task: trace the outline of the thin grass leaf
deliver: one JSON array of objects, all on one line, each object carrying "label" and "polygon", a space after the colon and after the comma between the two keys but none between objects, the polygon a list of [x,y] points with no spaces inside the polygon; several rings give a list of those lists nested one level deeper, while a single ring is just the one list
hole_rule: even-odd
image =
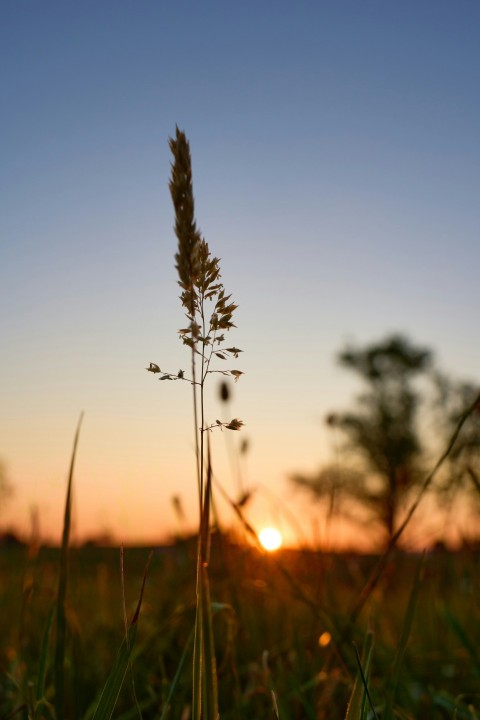
[{"label": "thin grass leaf", "polygon": [[152,556],[151,552],[145,568],[139,599],[136,610],[129,627],[118,652],[112,669],[108,677],[104,687],[97,707],[93,716],[92,720],[110,720],[113,714],[117,700],[125,678],[127,671],[130,666],[130,661],[137,633],[139,613],[142,603],[148,569]]},{"label": "thin grass leaf", "polygon": [[54,671],[55,685],[55,709],[57,718],[63,718],[64,714],[65,657],[66,621],[66,615],[65,608],[68,570],[67,564],[71,522],[71,515],[73,480],[73,475],[79,436],[84,414],[82,411],[79,418],[73,444],[67,488],[61,550],[60,569],[57,602],[56,642]]},{"label": "thin grass leaf", "polygon": [[374,632],[368,631],[365,638],[364,646],[362,652],[362,660],[358,655],[357,649],[354,643],[354,648],[358,665],[358,670],[348,705],[347,712],[345,720],[363,720],[365,713],[365,703],[367,695],[370,702],[375,717],[377,717],[370,698],[368,688],[374,645]]},{"label": "thin grass leaf", "polygon": [[194,637],[194,630],[192,630],[184,649],[181,657],[174,677],[170,686],[169,692],[161,715],[159,720],[166,720],[169,711],[171,706],[171,702],[183,669],[187,655],[187,653]]},{"label": "thin grass leaf", "polygon": [[[128,633],[128,624],[125,595],[125,582],[124,559],[124,548],[121,544],[120,549],[121,582],[121,583],[123,619],[124,618],[125,637]],[[129,669],[131,678],[132,692],[135,704],[136,714],[141,720],[143,720],[141,709],[137,698],[132,664],[129,658]],[[150,553],[148,563],[149,564],[151,559],[152,553]]]},{"label": "thin grass leaf", "polygon": [[98,705],[92,720],[109,720],[112,716],[129,664],[130,655],[136,638],[137,626],[136,622],[129,627],[127,635],[123,640],[117,655],[112,669],[105,685]]},{"label": "thin grass leaf", "polygon": [[369,690],[368,683],[368,675],[363,671],[362,663],[356,646],[354,642],[354,649],[362,683],[363,684],[364,694],[362,698],[361,709],[361,720],[364,720],[365,716],[365,711],[366,699],[368,699],[375,720],[378,720],[378,716],[377,716]]},{"label": "thin grass leaf", "polygon": [[396,695],[400,677],[401,668],[411,629],[423,573],[424,561],[425,556],[424,553],[418,563],[404,619],[399,643],[396,651],[391,675],[390,688],[388,695],[384,716],[384,720],[393,720],[393,710],[395,703]]},{"label": "thin grass leaf", "polygon": [[35,698],[36,697],[34,720],[39,720],[42,715],[41,710],[44,705],[45,695],[45,685],[48,660],[48,652],[55,613],[55,606],[53,604],[49,613],[44,631],[40,652],[39,668],[38,673]]}]

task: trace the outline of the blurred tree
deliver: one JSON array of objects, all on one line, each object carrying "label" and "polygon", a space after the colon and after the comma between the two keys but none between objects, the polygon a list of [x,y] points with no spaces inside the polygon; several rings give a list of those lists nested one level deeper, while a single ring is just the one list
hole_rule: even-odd
[{"label": "blurred tree", "polygon": [[[442,488],[444,499],[451,504],[455,496],[460,494],[465,498],[472,500],[476,510],[480,512],[480,405],[463,426],[448,459],[448,464]],[[435,377],[438,394],[437,401],[440,437],[448,438],[452,433],[466,407],[472,404],[478,395],[478,388],[473,383],[465,382],[456,382],[444,375],[438,373]]]},{"label": "blurred tree", "polygon": [[405,336],[393,335],[380,342],[361,348],[350,346],[338,355],[340,365],[358,374],[367,389],[356,399],[356,407],[350,412],[328,414],[326,420],[328,425],[338,430],[346,441],[345,445],[356,459],[355,469],[339,464],[322,469],[314,478],[297,474],[292,477],[293,482],[308,489],[318,498],[329,498],[331,513],[337,511],[347,500],[362,504],[381,525],[389,538],[393,535],[400,510],[408,494],[419,482],[422,476],[422,458],[423,446],[417,424],[418,409],[424,394],[415,382],[418,378],[429,376],[432,366],[432,354],[429,349],[413,345]]}]

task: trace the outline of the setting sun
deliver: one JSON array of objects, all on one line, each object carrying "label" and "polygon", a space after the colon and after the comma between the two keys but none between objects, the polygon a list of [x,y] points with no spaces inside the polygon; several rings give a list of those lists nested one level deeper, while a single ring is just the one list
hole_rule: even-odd
[{"label": "setting sun", "polygon": [[263,547],[268,551],[272,552],[280,548],[283,542],[282,536],[279,530],[272,527],[268,527],[261,530],[258,537]]}]

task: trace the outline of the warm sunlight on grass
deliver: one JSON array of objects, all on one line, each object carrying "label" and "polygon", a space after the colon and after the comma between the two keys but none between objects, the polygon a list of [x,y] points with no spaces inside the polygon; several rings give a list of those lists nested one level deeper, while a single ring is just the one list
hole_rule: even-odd
[{"label": "warm sunlight on grass", "polygon": [[281,534],[279,530],[275,528],[271,527],[267,527],[260,531],[259,536],[258,536],[261,544],[267,551],[272,552],[277,550],[281,547],[283,543],[283,539]]}]

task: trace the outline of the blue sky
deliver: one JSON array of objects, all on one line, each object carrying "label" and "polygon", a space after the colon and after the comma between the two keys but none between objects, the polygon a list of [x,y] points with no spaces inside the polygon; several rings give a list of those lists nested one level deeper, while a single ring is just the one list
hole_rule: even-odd
[{"label": "blue sky", "polygon": [[[334,362],[336,352],[349,340],[365,343],[397,329],[436,350],[440,364],[451,373],[476,380],[480,363],[478,308],[480,143],[479,44],[480,7],[476,2],[328,3],[141,2],[14,2],[0,7],[1,96],[0,136],[1,452],[17,494],[3,514],[3,521],[26,523],[30,505],[38,504],[45,531],[57,532],[73,431],[79,411],[86,410],[78,467],[78,533],[91,532],[101,526],[131,537],[169,532],[170,496],[179,491],[188,506],[192,483],[190,397],[185,389],[157,384],[143,369],[151,360],[174,370],[189,363],[175,333],[183,323],[173,263],[175,244],[168,182],[170,160],[167,140],[178,122],[191,141],[198,222],[215,255],[221,256],[224,284],[240,306],[232,342],[245,350],[240,367],[247,372],[235,389],[234,414],[245,420],[252,447],[247,474],[252,485],[262,484],[293,503],[285,477],[293,471],[313,469],[330,451],[321,418],[331,409],[346,406],[357,386]],[[260,524],[274,511],[259,497],[255,511]],[[218,437],[217,461],[231,487],[221,441]],[[211,415],[219,413],[212,385]]]}]

